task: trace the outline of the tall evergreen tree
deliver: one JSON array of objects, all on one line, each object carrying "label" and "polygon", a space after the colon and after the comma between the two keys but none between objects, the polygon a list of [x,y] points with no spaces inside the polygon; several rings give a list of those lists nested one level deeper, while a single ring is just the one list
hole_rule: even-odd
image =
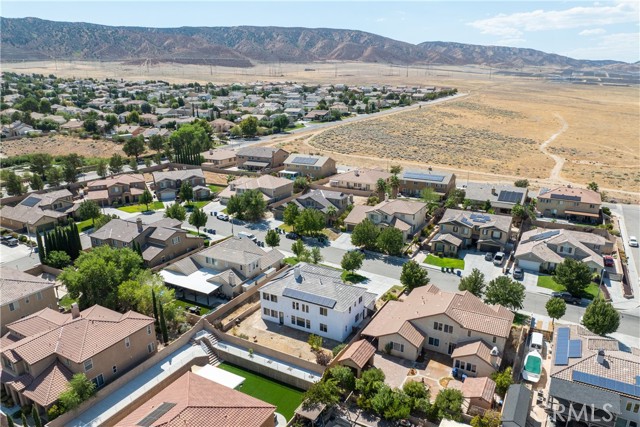
[{"label": "tall evergreen tree", "polygon": [[168,342],[168,333],[165,319],[163,305],[161,304],[159,305],[160,325],[162,334],[163,342],[166,345]]},{"label": "tall evergreen tree", "polygon": [[42,421],[41,421],[39,413],[35,405],[34,405],[32,409],[32,419],[33,417],[35,427],[42,427]]},{"label": "tall evergreen tree", "polygon": [[151,290],[152,294],[152,300],[154,320],[156,331],[159,329],[159,318],[157,305],[157,301],[156,299],[154,290],[153,289]]},{"label": "tall evergreen tree", "polygon": [[42,238],[41,234],[37,231],[36,232],[36,238],[37,242],[38,252],[39,259],[41,264],[44,264],[45,258],[46,260],[46,255]]}]

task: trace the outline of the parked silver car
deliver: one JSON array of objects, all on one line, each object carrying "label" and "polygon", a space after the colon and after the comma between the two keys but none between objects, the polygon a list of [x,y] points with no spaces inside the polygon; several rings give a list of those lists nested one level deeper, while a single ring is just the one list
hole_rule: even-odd
[{"label": "parked silver car", "polygon": [[501,266],[503,263],[505,258],[505,254],[502,252],[497,252],[494,256],[493,260],[493,264],[496,266]]}]

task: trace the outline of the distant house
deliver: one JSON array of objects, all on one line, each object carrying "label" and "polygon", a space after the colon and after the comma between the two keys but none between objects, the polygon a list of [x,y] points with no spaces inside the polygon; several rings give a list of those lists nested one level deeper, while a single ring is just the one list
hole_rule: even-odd
[{"label": "distant house", "polygon": [[567,258],[572,258],[584,262],[595,272],[599,272],[604,267],[603,254],[612,254],[615,244],[604,237],[597,234],[584,232],[561,229],[554,230],[541,228],[537,228],[523,233],[514,256],[519,266],[524,269],[534,271],[553,271],[557,265],[561,263]]},{"label": "distant house", "polygon": [[297,120],[301,118],[301,117],[305,115],[305,111],[303,108],[299,107],[292,107],[288,108],[285,108],[284,112],[289,118],[293,120]]},{"label": "distant house", "polygon": [[422,191],[426,188],[430,188],[437,194],[442,197],[447,195],[449,191],[455,188],[456,184],[456,179],[455,174],[430,170],[403,170],[399,177],[400,182],[399,191],[403,195],[411,197],[421,197]]},{"label": "distant house", "polygon": [[333,208],[336,212],[335,217],[339,216],[345,211],[347,207],[353,203],[352,196],[342,192],[322,190],[316,189],[299,196],[287,203],[281,205],[273,209],[274,215],[276,219],[282,220],[284,211],[289,203],[297,205],[300,210],[307,209],[313,209],[318,210],[326,214]]},{"label": "distant house", "polygon": [[304,120],[307,121],[325,121],[330,120],[331,116],[331,115],[330,111],[326,110],[311,110],[304,116]]},{"label": "distant house", "polygon": [[48,281],[43,279],[12,268],[3,268],[0,280],[0,333],[3,337],[7,331],[6,325],[11,323],[19,319],[30,315],[47,307],[53,309],[57,309],[57,299],[54,287],[55,282]]},{"label": "distant house", "polygon": [[17,137],[26,136],[32,133],[41,133],[42,131],[34,129],[32,126],[25,124],[20,121],[16,121],[10,124],[2,126],[1,132],[4,137]]},{"label": "distant house", "polygon": [[421,202],[393,199],[395,200],[386,200],[374,206],[368,206],[360,205],[354,206],[349,215],[345,218],[344,223],[348,230],[352,230],[366,218],[381,228],[389,227],[393,227],[401,231],[405,240],[410,236],[420,231],[426,222],[426,215],[427,205]]},{"label": "distant house", "polygon": [[135,221],[113,219],[91,235],[91,241],[92,247],[106,245],[116,248],[131,248],[134,241],[139,244],[142,250],[142,257],[146,266],[151,268],[203,246],[203,239],[189,234],[186,230],[182,230],[180,221],[167,218],[148,224],[143,224],[139,216]]},{"label": "distant house", "polygon": [[234,167],[237,163],[237,155],[236,151],[228,149],[222,148],[212,149],[205,152],[201,153],[206,163],[214,165],[216,167],[221,168]]},{"label": "distant house", "polygon": [[218,195],[222,204],[226,205],[231,197],[237,194],[241,194],[249,190],[259,190],[263,195],[264,200],[269,204],[286,198],[291,196],[293,192],[293,182],[290,180],[269,175],[263,175],[255,178],[249,177],[240,177],[233,181],[224,189]]},{"label": "distant house", "polygon": [[392,174],[381,170],[371,169],[357,169],[344,173],[335,175],[331,177],[329,182],[331,187],[340,188],[360,190],[361,191],[376,192],[377,181],[380,179],[384,180],[387,185]]},{"label": "distant house", "polygon": [[308,176],[314,179],[323,178],[327,176],[336,174],[337,170],[335,160],[329,157],[303,154],[291,154],[284,162],[285,169],[279,172],[279,175],[288,178],[294,178],[298,176]]},{"label": "distant house", "polygon": [[86,199],[95,201],[100,205],[110,205],[116,203],[120,204],[137,203],[140,196],[146,188],[144,176],[140,174],[123,174],[87,183],[87,190]]},{"label": "distant house", "polygon": [[281,149],[272,147],[246,147],[238,150],[237,153],[237,161],[239,169],[245,169],[251,171],[258,171],[266,169],[271,169],[281,167],[289,155],[289,153]]},{"label": "distant house", "polygon": [[345,340],[361,322],[371,314],[374,308],[376,295],[367,291],[365,287],[347,284],[342,281],[340,271],[327,267],[303,263],[299,263],[277,278],[268,283],[261,288],[261,307],[263,319],[341,342]]},{"label": "distant house", "polygon": [[544,217],[561,218],[577,221],[595,223],[599,221],[600,217],[600,208],[602,203],[601,194],[595,191],[567,186],[563,186],[550,189],[544,188],[539,191],[538,198],[537,209]]},{"label": "distant house", "polygon": [[181,187],[184,182],[188,182],[194,190],[200,187],[206,188],[206,181],[202,169],[178,169],[174,170],[153,172],[152,174],[154,181],[154,188],[159,200],[172,200],[177,196]]},{"label": "distant house", "polygon": [[510,185],[486,183],[480,183],[470,182],[466,185],[465,192],[465,199],[470,200],[472,204],[481,208],[488,200],[493,210],[499,214],[510,214],[513,208],[517,203],[524,207],[528,192],[527,188],[521,188]]},{"label": "distant house", "polygon": [[66,218],[73,215],[77,206],[73,202],[72,193],[65,189],[40,194],[32,193],[14,207],[10,206],[3,206],[0,218],[0,224],[4,227],[17,231],[26,230],[30,233],[47,229],[52,228]]},{"label": "distant house", "polygon": [[209,305],[209,299],[215,292],[220,292],[230,298],[237,296],[254,286],[260,281],[264,280],[269,273],[277,271],[281,265],[284,255],[277,250],[265,251],[249,239],[232,237],[167,266],[160,273],[166,284],[177,289],[180,294],[187,299],[205,301]]},{"label": "distant house", "polygon": [[511,216],[496,215],[451,209],[447,209],[439,223],[439,232],[432,240],[430,244],[433,252],[456,256],[459,250],[470,248],[475,248],[480,251],[487,251],[492,252],[505,251],[511,235],[511,224],[512,220]]}]

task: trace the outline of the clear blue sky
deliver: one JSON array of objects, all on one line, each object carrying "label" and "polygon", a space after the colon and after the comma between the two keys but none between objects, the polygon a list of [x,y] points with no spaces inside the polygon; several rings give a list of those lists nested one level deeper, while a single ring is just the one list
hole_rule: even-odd
[{"label": "clear blue sky", "polygon": [[357,29],[412,43],[427,41],[449,41],[474,44],[525,47],[582,59],[609,59],[633,62],[640,60],[640,2],[633,0],[602,2],[566,1],[377,1],[243,1],[98,1],[88,0],[69,2],[56,1],[2,0],[1,15],[5,17],[35,17],[52,20],[82,22],[121,26],[179,27],[184,26],[234,26],[243,25]]}]

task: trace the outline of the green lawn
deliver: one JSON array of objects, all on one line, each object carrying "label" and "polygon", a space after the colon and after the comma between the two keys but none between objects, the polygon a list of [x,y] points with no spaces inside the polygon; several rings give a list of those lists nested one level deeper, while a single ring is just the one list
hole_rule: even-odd
[{"label": "green lawn", "polygon": [[224,362],[217,367],[245,378],[245,380],[238,390],[246,394],[276,406],[276,411],[281,414],[288,420],[292,419],[295,409],[301,404],[303,397],[303,392],[297,389],[244,369],[228,363]]},{"label": "green lawn", "polygon": [[217,185],[213,184],[209,184],[211,185],[207,185],[207,186],[213,194],[214,193],[218,193],[222,191],[222,190],[226,188],[226,186]]},{"label": "green lawn", "polygon": [[283,230],[288,233],[293,231],[293,227],[292,225],[288,225],[283,223],[283,224],[278,227],[279,228]]},{"label": "green lawn", "polygon": [[427,264],[436,266],[440,267],[444,267],[460,269],[464,269],[464,264],[465,266],[464,260],[455,258],[439,257],[431,254],[427,256],[424,262]]},{"label": "green lawn", "polygon": [[367,277],[360,275],[359,274],[345,271],[343,271],[341,275],[342,280],[345,282],[356,283],[360,283],[363,281],[368,279]]},{"label": "green lawn", "polygon": [[93,221],[92,219],[89,219],[79,222],[76,223],[77,226],[79,231],[81,232],[85,230],[93,227]]},{"label": "green lawn", "polygon": [[294,265],[298,263],[299,262],[297,258],[298,257],[292,256],[294,257],[288,257],[284,258],[283,262],[289,265]]},{"label": "green lawn", "polygon": [[201,209],[205,206],[212,202],[208,200],[204,200],[206,201],[199,201],[191,202],[190,205],[195,206]]},{"label": "green lawn", "polygon": [[195,306],[197,306],[201,308],[201,310],[200,314],[202,315],[207,314],[213,311],[213,308],[191,301],[184,300],[180,299],[176,299],[175,301],[177,305],[183,307],[185,311],[190,307]]},{"label": "green lawn", "polygon": [[[564,291],[565,287],[557,283],[552,276],[547,275],[543,276],[541,274],[538,278],[537,286],[553,290],[554,291]],[[598,284],[591,282],[585,289],[585,294],[582,296],[587,299],[593,299],[597,297],[599,291],[598,288]]]},{"label": "green lawn", "polygon": [[528,315],[521,314],[516,312],[515,315],[513,323],[516,325],[525,325],[529,324],[530,318]]},{"label": "green lawn", "polygon": [[[143,204],[134,205],[119,207],[118,209],[128,213],[145,212],[147,211],[147,205]],[[164,204],[160,201],[156,201],[149,204],[149,210],[158,210],[164,208]]]}]

